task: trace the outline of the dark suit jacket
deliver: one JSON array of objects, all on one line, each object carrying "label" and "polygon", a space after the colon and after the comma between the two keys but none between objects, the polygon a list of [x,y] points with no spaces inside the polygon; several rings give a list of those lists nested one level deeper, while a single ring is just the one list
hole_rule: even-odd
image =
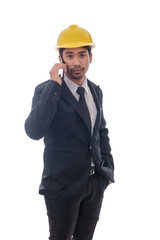
[{"label": "dark suit jacket", "polygon": [[70,199],[78,196],[88,181],[91,163],[91,156],[95,164],[97,171],[102,174],[105,178],[114,182],[113,172],[114,170],[113,158],[112,158],[108,135],[108,131],[103,114],[102,105],[102,92],[100,88],[90,81],[87,80],[97,108],[97,116],[92,137],[86,124],[84,115],[79,103],[72,94],[64,81],[62,85],[61,85],[51,80],[49,80],[36,87],[32,105],[32,109],[25,123],[25,129],[28,136],[33,139],[38,140],[44,137],[44,142],[45,146],[44,153],[44,167],[39,192],[41,194],[62,199]]}]

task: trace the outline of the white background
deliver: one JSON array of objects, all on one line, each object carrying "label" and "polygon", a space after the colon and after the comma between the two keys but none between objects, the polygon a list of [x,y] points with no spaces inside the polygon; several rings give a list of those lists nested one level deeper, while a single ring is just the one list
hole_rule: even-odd
[{"label": "white background", "polygon": [[1,83],[0,98],[0,110],[1,114],[0,121],[1,148],[0,171],[0,197],[1,239],[5,240],[12,239],[22,240],[34,239],[43,240],[48,238],[48,224],[43,197],[38,194],[38,189],[41,177],[42,167],[43,141],[33,141],[26,136],[24,130],[24,122],[30,110],[32,98],[35,86],[49,78],[49,71],[58,58],[58,53],[54,50],[59,32],[71,24],[77,24],[87,29],[91,34],[96,46],[92,53],[94,58],[87,76],[104,90],[104,111],[110,133],[112,151],[115,161],[115,175],[116,183],[109,186],[106,191],[100,220],[95,233],[94,240],[114,240],[121,239],[125,240],[160,239],[159,227],[160,215],[160,196],[159,192],[160,176],[160,152],[159,142],[160,136],[159,91],[160,69],[160,9],[158,0],[119,0],[79,1],[29,0],[25,1],[21,0],[6,0],[0,2],[0,79]]}]

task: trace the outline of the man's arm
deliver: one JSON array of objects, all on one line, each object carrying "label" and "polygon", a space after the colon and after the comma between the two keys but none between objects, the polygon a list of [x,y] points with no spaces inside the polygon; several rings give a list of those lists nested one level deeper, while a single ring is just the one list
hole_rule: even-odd
[{"label": "man's arm", "polygon": [[34,95],[32,102],[32,109],[28,117],[25,122],[25,129],[28,136],[33,139],[36,140],[43,138],[51,123],[52,119],[53,119],[57,109],[57,101],[58,101],[62,86],[58,84],[58,83],[51,80],[48,80],[50,81],[41,84],[36,87]]},{"label": "man's arm", "polygon": [[66,70],[66,64],[62,63],[56,63],[50,71],[50,78],[51,80],[41,84],[36,87],[34,95],[32,102],[32,109],[28,117],[25,122],[25,129],[28,136],[33,139],[38,140],[44,137],[46,132],[47,131],[56,112],[57,108],[57,102],[59,98],[62,86],[62,80],[59,76],[59,70],[61,69]]},{"label": "man's arm", "polygon": [[99,133],[100,131],[100,142],[101,154],[103,162],[103,164],[102,168],[104,171],[107,170],[107,172],[110,172],[110,181],[111,179],[110,183],[113,182],[114,182],[114,165],[113,158],[111,152],[110,141],[108,135],[108,130],[105,126],[106,124],[104,119],[103,117],[103,122],[102,124]]},{"label": "man's arm", "polygon": [[[100,137],[100,144],[101,154],[103,162],[103,164],[102,168],[105,172],[105,170],[109,173],[110,177],[110,183],[113,182],[114,182],[114,165],[113,158],[111,152],[110,140],[108,136],[108,129],[106,127],[106,122],[103,115],[103,111],[102,114],[102,119],[101,126],[99,131]],[[102,92],[100,89],[100,93],[101,105],[102,103]]]}]

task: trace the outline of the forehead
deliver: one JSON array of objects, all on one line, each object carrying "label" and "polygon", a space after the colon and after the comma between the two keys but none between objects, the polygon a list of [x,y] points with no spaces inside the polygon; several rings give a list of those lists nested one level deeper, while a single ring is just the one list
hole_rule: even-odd
[{"label": "forehead", "polygon": [[83,47],[78,47],[80,48],[66,48],[63,50],[64,54],[66,54],[71,53],[76,54],[84,52],[88,52],[88,50],[87,49]]}]

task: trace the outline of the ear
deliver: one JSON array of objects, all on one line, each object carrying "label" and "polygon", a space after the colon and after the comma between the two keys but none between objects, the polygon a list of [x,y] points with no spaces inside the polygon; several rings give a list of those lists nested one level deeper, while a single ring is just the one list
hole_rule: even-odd
[{"label": "ear", "polygon": [[91,51],[89,58],[90,56],[90,64],[92,61],[92,53]]}]

